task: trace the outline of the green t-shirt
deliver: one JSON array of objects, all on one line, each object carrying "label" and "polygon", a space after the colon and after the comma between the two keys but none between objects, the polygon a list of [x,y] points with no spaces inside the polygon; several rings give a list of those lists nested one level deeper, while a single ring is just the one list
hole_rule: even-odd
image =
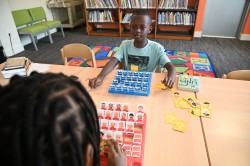
[{"label": "green t-shirt", "polygon": [[134,39],[132,40],[126,40],[122,42],[117,53],[116,52],[115,56],[121,63],[124,59],[124,64],[125,70],[130,70],[131,63],[132,64],[138,66],[138,71],[143,71],[154,72],[156,68],[159,64],[163,66],[170,61],[168,57],[166,55],[164,47],[160,44],[156,42],[149,40],[148,41],[147,45],[143,48],[136,48],[134,45]]}]

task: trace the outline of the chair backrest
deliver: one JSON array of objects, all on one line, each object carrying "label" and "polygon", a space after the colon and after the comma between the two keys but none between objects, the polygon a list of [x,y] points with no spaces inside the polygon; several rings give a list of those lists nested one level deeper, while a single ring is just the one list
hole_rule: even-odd
[{"label": "chair backrest", "polygon": [[34,22],[41,21],[45,19],[46,21],[46,15],[44,10],[43,7],[34,7],[36,8],[32,8],[28,9],[29,12],[33,21]]},{"label": "chair backrest", "polygon": [[224,74],[222,78],[229,79],[243,80],[250,81],[250,70],[236,70],[238,71],[234,71],[227,73],[229,74]]},{"label": "chair backrest", "polygon": [[78,43],[72,43],[74,44],[69,44],[64,46],[61,50],[61,54],[64,65],[68,65],[67,58],[83,58],[87,60],[91,60],[93,65],[92,66],[96,68],[96,64],[95,55],[93,51],[86,45]]},{"label": "chair backrest", "polygon": [[16,26],[17,27],[24,25],[26,25],[33,22],[32,21],[32,20],[29,13],[27,9],[24,9],[20,10],[12,11],[12,15]]}]

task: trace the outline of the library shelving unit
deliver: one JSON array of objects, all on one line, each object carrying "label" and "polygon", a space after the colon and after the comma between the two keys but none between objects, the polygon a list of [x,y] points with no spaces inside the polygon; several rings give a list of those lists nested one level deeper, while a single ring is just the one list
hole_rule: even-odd
[{"label": "library shelving unit", "polygon": [[84,0],[84,7],[86,19],[86,28],[88,35],[109,36],[121,36],[126,37],[130,36],[130,27],[129,23],[131,18],[132,13],[136,10],[146,9],[150,12],[152,19],[152,25],[153,29],[149,35],[148,33],[148,38],[178,39],[187,40],[193,40],[196,17],[198,2],[200,0]]}]

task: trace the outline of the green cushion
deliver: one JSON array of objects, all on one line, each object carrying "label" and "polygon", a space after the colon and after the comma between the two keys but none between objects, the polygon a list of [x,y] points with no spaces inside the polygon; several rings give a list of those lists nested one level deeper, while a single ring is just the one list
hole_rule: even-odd
[{"label": "green cushion", "polygon": [[16,26],[18,27],[19,26],[28,24],[32,22],[32,20],[29,13],[27,9],[24,9],[20,10],[12,11],[12,15]]},{"label": "green cushion", "polygon": [[46,19],[46,15],[44,10],[43,7],[38,7],[29,9],[28,10],[32,18],[33,22],[34,22]]},{"label": "green cushion", "polygon": [[49,28],[56,27],[60,26],[61,24],[61,22],[59,21],[47,21],[39,23],[38,22],[39,25],[48,26]]},{"label": "green cushion", "polygon": [[18,29],[18,32],[21,33],[32,33],[33,35],[38,33],[42,31],[46,31],[47,29],[47,27],[46,26],[34,25],[33,26],[29,26],[22,28]]}]

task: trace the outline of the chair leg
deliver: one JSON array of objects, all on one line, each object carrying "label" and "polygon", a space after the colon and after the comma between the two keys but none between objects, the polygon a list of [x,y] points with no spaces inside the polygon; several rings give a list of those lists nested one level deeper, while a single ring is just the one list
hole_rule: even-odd
[{"label": "chair leg", "polygon": [[30,33],[30,37],[37,52],[38,51],[37,44],[36,46],[36,41],[33,35],[31,34]]},{"label": "chair leg", "polygon": [[65,37],[65,35],[63,30],[62,25],[60,26],[61,32],[63,37]]},{"label": "chair leg", "polygon": [[37,36],[34,36],[35,42],[38,43],[38,41]]},{"label": "chair leg", "polygon": [[47,32],[49,37],[50,43],[53,44],[53,40],[51,36],[49,29]]}]

